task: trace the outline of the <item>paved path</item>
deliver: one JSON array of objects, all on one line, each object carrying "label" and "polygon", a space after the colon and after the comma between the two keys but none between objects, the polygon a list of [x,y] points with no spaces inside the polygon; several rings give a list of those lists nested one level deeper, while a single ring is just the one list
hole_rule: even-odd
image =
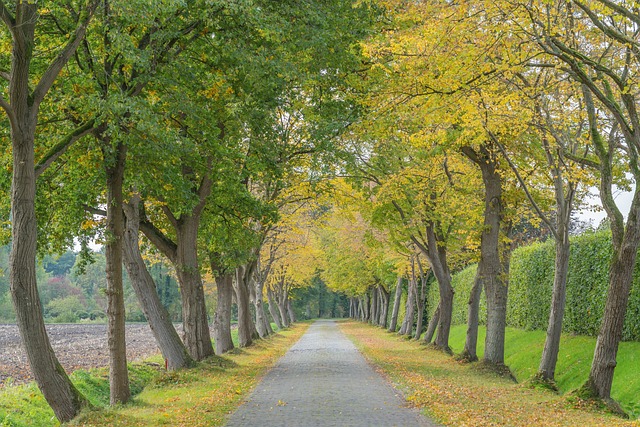
[{"label": "paved path", "polygon": [[305,334],[261,381],[245,403],[230,417],[227,427],[264,426],[272,427],[281,426],[311,427],[330,426],[419,426],[430,427],[437,426],[414,410],[404,407],[404,401],[394,389],[377,373],[372,369],[350,340],[346,338],[333,321],[322,320],[314,323]]}]

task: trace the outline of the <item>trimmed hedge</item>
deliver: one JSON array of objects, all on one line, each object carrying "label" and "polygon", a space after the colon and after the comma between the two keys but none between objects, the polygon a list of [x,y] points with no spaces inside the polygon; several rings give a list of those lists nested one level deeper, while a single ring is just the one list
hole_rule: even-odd
[{"label": "trimmed hedge", "polygon": [[[452,286],[454,290],[454,295],[452,321],[453,325],[466,323],[468,311],[468,302],[476,272],[478,265],[474,264],[469,266],[457,273],[452,275]],[[430,287],[427,301],[428,313],[428,318],[430,319],[438,305],[439,301],[439,289],[437,284],[434,280],[434,284]],[[480,304],[480,323],[484,324],[486,317],[486,302],[483,291]]]},{"label": "trimmed hedge", "polygon": [[[612,253],[610,232],[587,233],[572,239],[572,243],[567,286],[567,300],[563,328],[565,332],[596,337],[599,329],[606,299],[608,284],[608,268]],[[542,243],[537,243],[516,249],[512,254],[511,263],[507,321],[509,326],[531,330],[546,330],[550,308],[553,282],[555,246],[552,240]],[[467,302],[477,267],[473,265],[453,275],[453,286],[455,291],[453,319],[454,324],[466,323],[467,309]],[[636,263],[633,284],[625,320],[623,341],[640,341],[640,264]],[[431,308],[437,305],[438,293],[437,286],[433,286],[429,296]],[[484,297],[481,304],[481,324],[486,318]]]}]

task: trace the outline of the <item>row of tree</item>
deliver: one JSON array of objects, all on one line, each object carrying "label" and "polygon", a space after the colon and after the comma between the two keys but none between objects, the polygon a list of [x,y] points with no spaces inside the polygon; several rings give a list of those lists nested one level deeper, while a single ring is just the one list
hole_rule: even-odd
[{"label": "row of tree", "polygon": [[[640,19],[632,1],[507,1],[412,2],[380,1],[386,13],[378,32],[363,44],[369,66],[360,86],[368,114],[341,137],[342,147],[351,157],[343,163],[348,183],[360,194],[355,221],[353,212],[336,225],[330,249],[355,248],[355,241],[374,241],[355,255],[342,253],[345,263],[325,270],[328,284],[348,290],[352,296],[360,296],[360,304],[352,303],[351,313],[383,322],[391,282],[379,265],[386,259],[398,274],[410,278],[407,309],[422,310],[427,275],[432,273],[439,290],[439,305],[431,326],[438,325],[434,345],[449,351],[453,294],[451,270],[471,261],[478,262],[477,275],[469,297],[467,337],[463,357],[471,361],[477,359],[479,300],[484,288],[487,310],[484,362],[503,367],[510,254],[531,224],[544,226],[555,242],[555,272],[547,338],[536,378],[553,384],[565,307],[572,213],[587,201],[589,191],[596,186],[613,235],[607,299],[589,378],[582,394],[605,400],[615,408],[610,393],[640,238],[640,201],[638,155],[640,149],[638,104],[640,67],[638,56]],[[634,192],[626,219],[613,197],[619,188]],[[409,260],[397,263],[397,255],[380,257],[380,246]],[[364,268],[374,277],[354,276],[353,272]]]},{"label": "row of tree", "polygon": [[[358,117],[351,81],[362,68],[360,42],[373,20],[370,6],[343,0],[299,2],[189,0],[176,2],[137,0],[77,0],[49,3],[2,0],[0,6],[1,29],[0,62],[0,106],[4,111],[1,141],[6,145],[2,186],[8,197],[3,198],[3,237],[12,244],[9,265],[10,289],[16,317],[34,378],[60,421],[67,421],[88,403],[69,380],[53,352],[45,330],[36,277],[36,255],[67,250],[79,243],[88,257],[90,241],[98,232],[105,256],[111,403],[126,402],[130,397],[125,354],[123,269],[127,272],[139,302],[170,369],[185,367],[214,354],[207,315],[203,272],[208,271],[216,281],[217,303],[213,324],[216,354],[233,349],[230,330],[232,300],[237,308],[240,347],[272,332],[261,296],[267,295],[272,318],[283,328],[295,319],[290,300],[296,271],[277,253],[285,238],[276,238],[291,225],[281,226],[277,221],[296,210],[287,206],[312,196],[309,190],[332,155],[334,140]],[[164,257],[175,271],[182,304],[183,339],[179,338],[141,255],[151,252]]]}]

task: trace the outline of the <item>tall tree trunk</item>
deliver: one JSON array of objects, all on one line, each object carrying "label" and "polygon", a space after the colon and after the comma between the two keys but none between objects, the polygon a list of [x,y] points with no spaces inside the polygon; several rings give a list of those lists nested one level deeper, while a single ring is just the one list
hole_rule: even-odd
[{"label": "tall tree trunk", "polygon": [[614,253],[610,268],[609,281],[609,287],[601,327],[597,338],[594,357],[586,386],[597,396],[609,401],[615,368],[619,343],[622,339],[624,321],[632,283],[634,269],[640,237],[640,227],[638,211],[640,204],[640,191],[636,190],[632,208],[629,215],[622,245],[614,249]]},{"label": "tall tree trunk", "polygon": [[553,381],[555,377],[555,371],[560,345],[563,318],[565,309],[566,295],[566,286],[568,271],[570,252],[570,248],[568,228],[559,223],[558,226],[558,239],[556,239],[555,267],[554,278],[553,292],[546,338],[541,360],[538,371],[538,376],[545,381]]},{"label": "tall tree trunk", "polygon": [[436,339],[434,345],[438,348],[446,352],[450,352],[449,339],[453,309],[453,300],[454,292],[451,282],[451,276],[448,264],[447,255],[447,250],[444,239],[441,234],[437,230],[438,224],[430,220],[426,225],[426,242],[421,242],[412,235],[412,240],[427,258],[438,284],[440,296],[439,303],[439,312]]},{"label": "tall tree trunk", "polygon": [[140,221],[139,208],[140,198],[138,194],[134,194],[128,203],[123,204],[126,217],[126,223],[124,237],[123,252],[127,271],[138,300],[166,363],[169,370],[173,370],[193,366],[193,361],[173,325],[169,313],[163,305],[157,292],[155,284],[142,258],[139,247],[139,225]]},{"label": "tall tree trunk", "polygon": [[214,321],[214,332],[215,354],[220,355],[234,349],[231,332],[231,314],[233,290],[233,275],[228,273],[219,273],[215,278],[217,291],[217,304]]},{"label": "tall tree trunk", "polygon": [[390,292],[385,289],[381,284],[379,287],[381,305],[380,316],[378,324],[380,326],[383,328],[386,328],[387,324],[389,304],[390,304]]},{"label": "tall tree trunk", "polygon": [[264,309],[263,293],[264,289],[264,283],[260,280],[255,280],[255,297],[254,304],[256,315],[256,328],[260,337],[264,338],[273,333],[271,326]]},{"label": "tall tree trunk", "polygon": [[81,408],[88,405],[87,401],[72,384],[55,355],[46,332],[36,280],[36,243],[37,227],[34,202],[36,191],[34,168],[33,129],[23,130],[29,133],[25,135],[12,128],[13,161],[13,172],[11,192],[12,216],[12,240],[10,260],[10,288],[18,326],[30,367],[38,386],[60,422],[69,421],[77,415]]},{"label": "tall tree trunk", "polygon": [[414,337],[415,340],[419,340],[422,334],[423,328],[424,317],[426,306],[426,302],[428,287],[428,281],[429,277],[425,273],[418,259],[417,259],[419,267],[420,275],[420,288],[418,294],[418,303],[417,301],[418,314],[416,330]]},{"label": "tall tree trunk", "polygon": [[371,311],[369,322],[373,325],[377,325],[378,321],[378,311],[379,307],[378,296],[377,286],[370,288]]},{"label": "tall tree trunk", "polygon": [[289,297],[287,300],[287,309],[289,317],[291,324],[295,323],[296,322],[296,318],[295,313],[292,306],[291,300]]},{"label": "tall tree trunk", "polygon": [[236,268],[236,279],[234,282],[234,288],[236,296],[236,300],[238,309],[238,335],[239,347],[249,347],[258,336],[255,323],[253,321],[250,309],[249,284],[250,276],[252,272],[253,265],[244,265]]},{"label": "tall tree trunk", "polygon": [[426,343],[430,343],[433,339],[434,334],[439,323],[440,313],[440,305],[438,305],[433,315],[430,320],[425,334],[423,340]]},{"label": "tall tree trunk", "polygon": [[273,291],[269,287],[267,290],[267,294],[269,309],[270,314],[274,322],[279,330],[283,330],[283,324],[279,312],[276,311],[276,307],[277,305]]},{"label": "tall tree trunk", "polygon": [[110,365],[110,403],[113,405],[129,401],[131,394],[129,386],[126,352],[124,295],[122,262],[124,229],[123,196],[123,187],[126,153],[126,147],[119,141],[112,156],[107,153],[111,153],[111,140],[100,137],[103,147],[104,158],[107,183],[107,206],[105,256],[106,262],[108,335],[108,341]]},{"label": "tall tree trunk", "polygon": [[402,294],[403,286],[403,281],[402,276],[398,276],[395,293],[393,309],[389,329],[390,332],[395,332],[397,327],[397,323]]},{"label": "tall tree trunk", "polygon": [[482,146],[477,152],[468,147],[463,148],[463,153],[481,169],[485,193],[484,225],[481,238],[481,258],[483,267],[481,273],[487,301],[487,323],[485,345],[484,361],[496,365],[504,365],[504,346],[506,327],[506,317],[508,286],[508,269],[510,252],[506,250],[501,253],[501,249],[505,244],[500,242],[501,230],[503,216],[502,181],[497,161],[486,146]]},{"label": "tall tree trunk", "polygon": [[[35,2],[15,2],[15,12],[12,18],[8,10],[3,11],[4,21],[12,37],[12,51],[8,93],[9,103],[2,96],[2,108],[6,111],[11,129],[12,157],[13,163],[11,194],[11,252],[9,264],[10,278],[10,288],[18,326],[28,361],[37,384],[59,421],[66,422],[75,417],[88,402],[72,384],[55,355],[47,335],[37,288],[36,273],[37,224],[35,210],[36,181],[34,143],[40,105],[59,74],[84,38],[87,26],[98,2],[92,2],[81,9],[75,33],[69,35],[68,41],[48,67],[39,81],[34,81],[31,65],[35,40],[35,27],[40,21],[38,11],[39,5]],[[31,91],[30,84],[35,84],[36,91]]]},{"label": "tall tree trunk", "polygon": [[416,282],[413,277],[409,281],[407,301],[405,307],[405,316],[401,327],[399,333],[401,335],[411,335],[413,332],[414,319],[415,315],[416,298]]},{"label": "tall tree trunk", "polygon": [[204,289],[198,263],[197,246],[199,217],[189,216],[184,216],[178,221],[176,229],[177,234],[176,257],[176,272],[179,281],[182,303],[184,342],[190,354],[195,360],[199,361],[214,354],[207,316]]},{"label": "tall tree trunk", "polygon": [[482,292],[482,268],[483,270],[482,259],[478,264],[476,276],[470,294],[468,302],[468,311],[467,328],[465,346],[461,355],[461,358],[467,361],[472,362],[478,360],[477,353],[477,343],[479,324],[479,316],[480,300]]},{"label": "tall tree trunk", "polygon": [[[282,325],[286,328],[290,326],[289,316],[288,316],[286,304],[287,297],[286,294],[286,290],[278,292],[276,296],[276,302],[278,307]],[[282,285],[285,286],[287,285]]]}]

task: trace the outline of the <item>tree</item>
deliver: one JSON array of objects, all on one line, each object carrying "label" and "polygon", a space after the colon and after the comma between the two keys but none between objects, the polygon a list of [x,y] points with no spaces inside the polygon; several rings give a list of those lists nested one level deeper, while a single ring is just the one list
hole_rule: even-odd
[{"label": "tree", "polygon": [[[13,153],[13,170],[11,199],[12,215],[12,247],[10,265],[11,289],[18,324],[29,362],[39,387],[60,421],[67,421],[73,418],[87,402],[71,383],[54,355],[45,330],[38,295],[35,276],[36,238],[35,196],[37,175],[48,166],[60,149],[45,157],[36,170],[34,146],[37,129],[40,106],[63,68],[72,56],[85,36],[88,25],[98,2],[92,1],[75,6],[78,13],[64,13],[60,7],[54,10],[62,19],[75,21],[73,30],[67,33],[61,43],[62,49],[54,49],[55,57],[48,57],[43,61],[34,56],[34,49],[37,45],[36,30],[48,22],[39,19],[38,4],[31,2],[17,2],[12,13],[4,3],[0,1],[0,16],[12,40],[10,72],[3,71],[2,78],[8,85],[9,100],[0,96],[0,105],[9,118]],[[68,141],[75,141],[86,131],[82,126],[68,136]],[[33,76],[38,76],[35,86],[31,86]]]},{"label": "tree", "polygon": [[[624,317],[628,301],[633,269],[640,240],[640,228],[638,220],[640,213],[640,191],[636,188],[626,224],[613,196],[613,186],[617,162],[621,162],[637,183],[640,176],[637,157],[640,146],[640,134],[637,128],[640,119],[636,107],[637,67],[635,61],[638,42],[634,28],[638,22],[636,14],[625,5],[602,0],[592,5],[581,2],[561,3],[548,15],[549,7],[536,3],[521,5],[526,14],[529,36],[553,62],[582,86],[593,152],[575,159],[596,169],[600,175],[599,187],[602,204],[611,223],[613,252],[606,306],[589,376],[584,388],[587,394],[604,400],[619,409],[610,398],[618,344],[621,338]],[[607,140],[602,136],[605,131],[609,134]],[[557,27],[565,29],[561,32],[556,31]]]}]

